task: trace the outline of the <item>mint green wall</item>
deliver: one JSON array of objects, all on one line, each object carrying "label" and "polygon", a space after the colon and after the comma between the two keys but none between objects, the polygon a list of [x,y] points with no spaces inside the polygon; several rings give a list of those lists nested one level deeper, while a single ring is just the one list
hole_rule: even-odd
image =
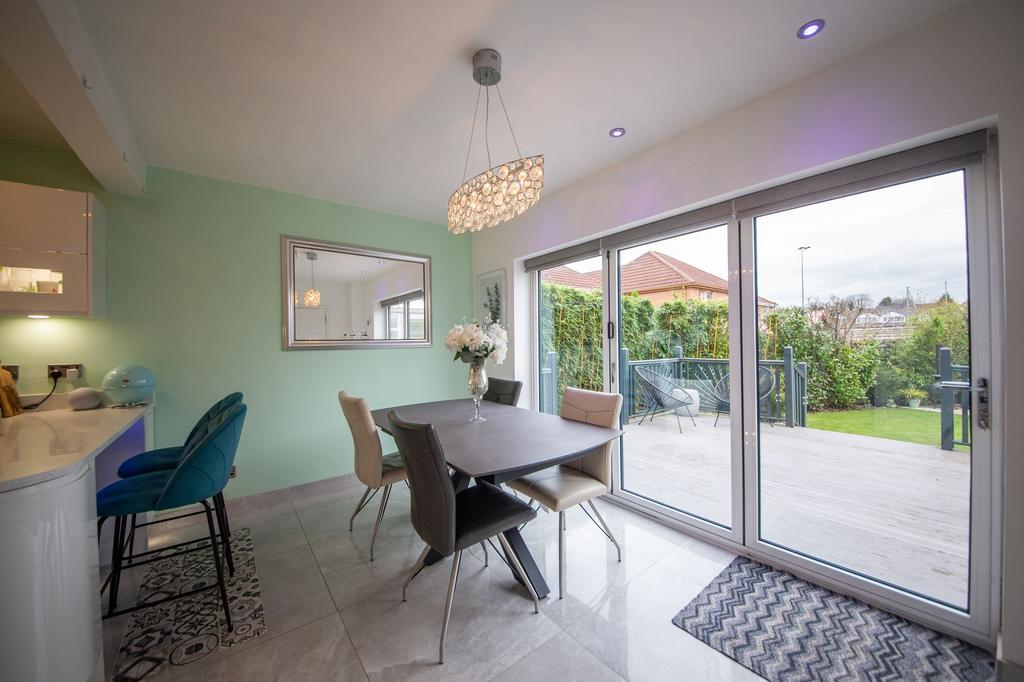
[{"label": "mint green wall", "polygon": [[[238,478],[228,486],[230,497],[256,493],[352,472],[352,444],[335,396],[342,387],[380,406],[462,396],[466,369],[453,363],[441,340],[450,323],[472,313],[470,240],[449,235],[444,226],[260,188],[152,168],[148,169],[146,198],[107,194],[108,312],[107,320],[0,318],[0,359],[22,367],[21,392],[37,392],[46,386],[46,362],[85,362],[85,384],[97,386],[108,369],[125,362],[146,365],[157,375],[156,445],[179,443],[200,413],[216,399],[233,390],[243,390],[250,410],[238,457]],[[421,349],[281,351],[280,235],[284,233],[423,254],[432,257],[433,347]],[[60,177],[69,183],[84,181],[61,165]]]}]

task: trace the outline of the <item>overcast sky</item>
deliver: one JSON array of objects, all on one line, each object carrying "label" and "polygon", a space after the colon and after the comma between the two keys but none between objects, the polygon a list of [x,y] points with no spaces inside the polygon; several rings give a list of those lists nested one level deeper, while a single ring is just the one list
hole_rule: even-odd
[{"label": "overcast sky", "polygon": [[[903,297],[908,287],[916,301],[932,301],[947,290],[956,301],[967,300],[966,237],[963,176],[960,171],[829,201],[758,218],[756,222],[758,294],[784,306],[800,304],[800,246],[812,247],[805,252],[805,283],[807,299],[867,294],[875,304],[884,296]],[[629,249],[621,255],[625,264],[648,250],[657,250],[727,279],[727,230],[722,226]],[[600,269],[600,259],[594,258],[571,265],[580,272]]]}]

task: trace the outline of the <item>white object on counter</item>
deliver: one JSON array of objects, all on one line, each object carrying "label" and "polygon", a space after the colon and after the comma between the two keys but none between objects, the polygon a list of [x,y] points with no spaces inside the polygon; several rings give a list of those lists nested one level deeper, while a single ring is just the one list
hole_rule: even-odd
[{"label": "white object on counter", "polygon": [[81,387],[73,390],[68,394],[67,401],[72,410],[86,410],[96,408],[101,404],[103,397],[103,392],[93,388],[85,387]]},{"label": "white object on counter", "polygon": [[96,477],[93,466],[97,457],[141,420],[145,431],[145,448],[152,448],[152,405],[132,408],[83,411],[42,410],[0,420],[0,610],[0,658],[4,679],[62,681],[103,680],[103,662],[96,519]]}]

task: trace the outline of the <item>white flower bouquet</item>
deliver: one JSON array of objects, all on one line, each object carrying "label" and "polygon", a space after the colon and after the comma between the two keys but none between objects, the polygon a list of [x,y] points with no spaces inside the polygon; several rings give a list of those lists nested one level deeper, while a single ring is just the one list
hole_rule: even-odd
[{"label": "white flower bouquet", "polygon": [[497,322],[482,325],[475,321],[467,324],[456,324],[447,334],[445,340],[445,347],[455,354],[454,360],[461,360],[467,363],[489,359],[495,364],[502,364],[506,358],[508,342],[507,331]]}]

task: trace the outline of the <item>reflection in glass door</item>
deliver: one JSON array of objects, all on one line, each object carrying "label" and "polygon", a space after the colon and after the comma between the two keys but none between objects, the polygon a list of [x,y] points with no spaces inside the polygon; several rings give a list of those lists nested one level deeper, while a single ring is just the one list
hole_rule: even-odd
[{"label": "reflection in glass door", "polygon": [[623,396],[623,435],[621,446],[619,489],[643,503],[653,503],[723,529],[733,526],[733,437],[734,419],[730,349],[729,231],[727,225],[719,225],[617,251],[618,313],[616,388]]},{"label": "reflection in glass door", "polygon": [[965,611],[968,607],[972,470],[971,395],[961,387],[971,386],[971,300],[968,273],[965,171],[957,171],[757,217],[754,222],[756,291],[766,304],[758,306],[758,439],[759,535],[764,542]]},{"label": "reflection in glass door", "polygon": [[562,394],[566,386],[598,391],[604,391],[604,361],[603,328],[604,304],[602,263],[600,257],[591,257],[539,271],[539,405],[542,412],[559,414]]}]

